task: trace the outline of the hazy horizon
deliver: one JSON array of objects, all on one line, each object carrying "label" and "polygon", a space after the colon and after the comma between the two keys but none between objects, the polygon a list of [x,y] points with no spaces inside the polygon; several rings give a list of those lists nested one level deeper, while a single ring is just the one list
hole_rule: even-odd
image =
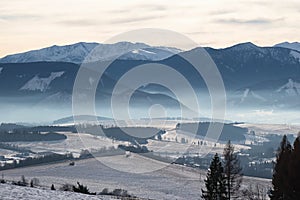
[{"label": "hazy horizon", "polygon": [[292,42],[300,41],[298,20],[300,16],[300,1],[287,0],[283,5],[281,1],[238,1],[232,0],[225,2],[215,1],[178,1],[162,1],[141,2],[136,0],[128,2],[115,0],[108,2],[92,0],[84,2],[80,1],[47,1],[30,0],[25,2],[15,1],[3,1],[1,5],[0,24],[1,31],[0,40],[0,57],[7,55],[54,45],[63,45],[75,43],[80,41],[93,42],[102,42],[115,35],[130,30],[148,27],[170,29],[186,35],[202,46],[209,46],[217,48],[225,47],[244,42],[252,42],[260,46],[269,46],[286,41]]}]

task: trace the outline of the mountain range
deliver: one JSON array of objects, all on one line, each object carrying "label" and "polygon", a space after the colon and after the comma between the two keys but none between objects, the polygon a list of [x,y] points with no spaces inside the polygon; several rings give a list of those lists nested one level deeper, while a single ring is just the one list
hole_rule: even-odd
[{"label": "mountain range", "polygon": [[182,51],[176,48],[166,47],[155,47],[142,43],[120,42],[112,44],[87,43],[83,42],[80,42],[75,44],[63,46],[59,46],[55,45],[50,47],[45,48],[6,56],[0,60],[1,63],[17,63],[40,62],[67,62],[79,64],[83,62],[86,57],[96,48],[97,52],[97,60],[91,60],[94,61],[107,61],[112,59],[110,58],[118,57],[119,59],[130,60],[130,59],[137,60],[161,60],[171,56]]},{"label": "mountain range", "polygon": [[[71,44],[72,45],[59,46],[55,45],[53,46],[31,51],[9,55],[6,56],[0,59],[0,63],[17,63],[40,62],[68,62],[81,64],[90,52],[97,47],[97,61],[107,61],[112,59],[110,58],[118,57],[118,59],[129,60],[147,60],[156,61],[165,59],[175,54],[182,52],[180,49],[172,47],[152,46],[142,43],[120,42],[112,44],[102,44],[94,42],[92,43],[82,42]],[[300,52],[300,43],[296,42],[291,43],[287,42],[277,44],[273,47],[280,47],[295,50]],[[244,43],[243,47],[250,47],[252,43]]]},{"label": "mountain range", "polygon": [[[74,82],[81,63],[84,62],[86,56],[97,47],[98,53],[97,61],[99,65],[103,65],[112,58],[119,57],[110,66],[102,77],[97,88],[96,97],[100,100],[103,108],[109,107],[112,92],[119,79],[127,72],[137,66],[144,64],[154,65],[159,64],[167,65],[176,70],[189,80],[198,95],[209,100],[205,83],[203,79],[181,55],[191,55],[196,54],[199,48],[184,51],[171,47],[155,47],[141,43],[120,42],[115,44],[81,43],[64,46],[55,46],[13,55],[6,56],[0,60],[0,107],[9,108],[21,105],[32,107],[44,108],[51,107],[50,112],[56,110],[59,114],[63,108],[69,111],[64,115],[69,115],[72,108],[71,101]],[[205,49],[215,63],[221,74],[225,85],[227,96],[227,104],[230,109],[248,109],[294,110],[300,108],[300,54],[299,43],[290,43],[284,42],[271,47],[260,47],[252,43],[242,43],[227,48],[217,49],[206,47]],[[177,108],[183,105],[177,100],[175,95],[169,89],[150,83],[137,89],[130,100],[132,107],[139,108],[159,104],[171,109]],[[40,113],[43,109],[37,109]]]}]

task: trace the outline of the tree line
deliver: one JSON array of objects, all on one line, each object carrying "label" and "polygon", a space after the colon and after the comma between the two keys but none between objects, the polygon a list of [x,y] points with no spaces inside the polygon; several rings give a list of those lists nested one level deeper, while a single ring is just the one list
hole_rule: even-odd
[{"label": "tree line", "polygon": [[43,133],[43,134],[39,132],[31,132],[27,130],[16,129],[16,130],[10,132],[6,131],[1,131],[0,129],[0,142],[10,142],[27,141],[31,142],[32,141],[47,141],[64,140],[67,138],[64,134],[54,133],[56,132]]},{"label": "tree line", "polygon": [[293,145],[290,144],[286,135],[284,135],[279,147],[277,151],[276,162],[273,175],[272,182],[272,189],[270,195],[271,200],[298,200],[300,197],[300,138],[298,133],[298,137],[295,140]]},{"label": "tree line", "polygon": [[234,151],[234,147],[229,141],[226,146],[223,153],[223,162],[218,153],[214,156],[209,167],[205,181],[205,190],[202,190],[202,198],[206,200],[225,200],[236,199],[239,197],[244,197],[247,199],[255,200],[266,199],[266,193],[268,193],[269,198],[272,200],[300,200],[300,133],[299,133],[292,146],[285,134],[276,153],[276,160],[274,163],[272,182],[272,188],[266,191],[264,188],[259,186],[259,183],[254,189],[251,185],[246,189],[239,191],[241,186],[242,178],[240,163],[238,158]]},{"label": "tree line", "polygon": [[15,160],[14,159],[12,163],[4,163],[4,164],[0,166],[0,171],[10,169],[28,166],[34,165],[47,163],[60,161],[69,160],[73,160],[74,158],[72,154],[70,153],[65,154],[61,155],[62,154],[51,153],[51,154],[38,157],[28,157],[23,160],[18,160],[20,161]]}]

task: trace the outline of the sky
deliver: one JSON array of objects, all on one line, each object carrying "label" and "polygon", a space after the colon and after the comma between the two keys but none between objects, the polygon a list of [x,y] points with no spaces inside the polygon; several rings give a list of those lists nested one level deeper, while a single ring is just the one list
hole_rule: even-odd
[{"label": "sky", "polygon": [[253,0],[172,0],[153,0],[149,1],[135,0],[32,0],[1,0],[0,13],[0,57],[10,54],[55,45],[62,45],[80,42],[102,42],[120,33],[141,28],[158,28],[172,30],[185,35],[200,45],[220,48],[243,42],[252,42],[260,46],[270,46],[285,41],[293,42],[300,41],[300,0]]}]

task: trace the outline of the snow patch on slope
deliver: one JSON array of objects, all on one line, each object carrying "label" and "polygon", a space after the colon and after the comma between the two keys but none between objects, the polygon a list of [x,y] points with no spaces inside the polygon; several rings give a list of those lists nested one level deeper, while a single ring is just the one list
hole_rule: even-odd
[{"label": "snow patch on slope", "polygon": [[24,90],[37,91],[38,90],[42,92],[46,91],[49,87],[49,86],[53,80],[57,78],[62,76],[65,73],[63,72],[52,72],[50,76],[45,78],[41,78],[37,75],[27,82],[24,86],[20,88],[20,90]]},{"label": "snow patch on slope", "polygon": [[278,89],[277,92],[281,92],[284,91],[287,95],[291,96],[295,96],[300,94],[300,83],[294,82],[291,78],[290,80],[289,78],[288,83],[287,83]]},{"label": "snow patch on slope", "polygon": [[108,61],[116,59],[121,57],[125,54],[134,50],[147,48],[151,46],[141,43],[121,42],[117,42],[119,43],[111,44],[98,44],[90,53],[86,55],[82,58],[82,62],[88,63],[89,62],[104,61]]},{"label": "snow patch on slope", "polygon": [[0,75],[2,73],[3,69],[3,67],[0,67]]},{"label": "snow patch on slope", "polygon": [[125,60],[129,59],[136,60],[148,60],[157,61],[165,59],[181,52],[183,52],[180,50],[175,48],[163,47],[148,47],[150,48],[136,49],[120,57],[120,59],[125,59]]},{"label": "snow patch on slope", "polygon": [[240,103],[244,102],[245,98],[248,96],[250,89],[247,88],[247,90],[246,88],[241,99]]},{"label": "snow patch on slope", "polygon": [[240,103],[243,103],[245,101],[247,97],[251,96],[258,100],[263,101],[267,101],[265,98],[257,94],[253,91],[248,88],[246,89],[245,89],[241,98]]}]

